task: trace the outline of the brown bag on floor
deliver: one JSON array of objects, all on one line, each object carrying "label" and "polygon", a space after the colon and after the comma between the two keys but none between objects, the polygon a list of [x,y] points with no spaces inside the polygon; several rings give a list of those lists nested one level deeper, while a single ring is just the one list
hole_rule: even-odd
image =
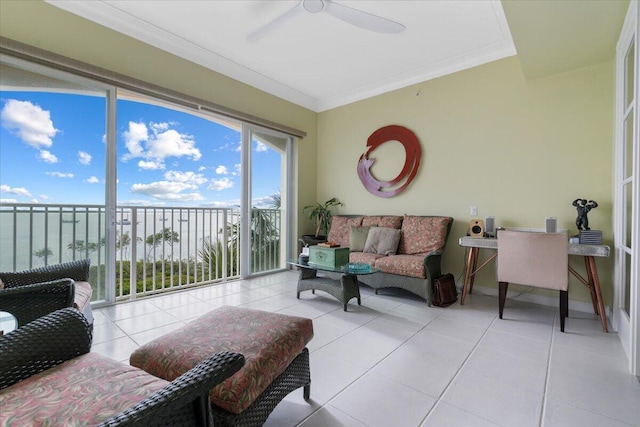
[{"label": "brown bag on floor", "polygon": [[455,277],[450,273],[441,276],[438,278],[433,280],[433,299],[432,304],[439,307],[446,307],[457,301],[457,291],[455,283]]}]

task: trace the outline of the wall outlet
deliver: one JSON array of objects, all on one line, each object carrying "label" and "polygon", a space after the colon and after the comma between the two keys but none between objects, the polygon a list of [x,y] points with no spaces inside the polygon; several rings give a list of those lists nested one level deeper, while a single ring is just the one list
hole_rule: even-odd
[{"label": "wall outlet", "polygon": [[478,213],[477,206],[471,206],[470,209],[470,215],[473,216],[477,216]]}]

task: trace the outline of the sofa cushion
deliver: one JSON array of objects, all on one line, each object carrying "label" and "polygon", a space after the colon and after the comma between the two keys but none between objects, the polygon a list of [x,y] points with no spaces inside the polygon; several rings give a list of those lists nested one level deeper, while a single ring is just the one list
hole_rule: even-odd
[{"label": "sofa cushion", "polygon": [[335,242],[341,246],[345,247],[349,247],[350,229],[353,226],[357,227],[362,225],[362,216],[352,218],[343,216],[333,216],[332,218],[331,225],[328,237],[328,241]]},{"label": "sofa cushion", "polygon": [[382,255],[391,255],[397,252],[401,231],[397,229],[385,227],[372,227],[369,231],[363,252],[374,253]]},{"label": "sofa cushion", "polygon": [[383,255],[373,253],[357,252],[350,252],[349,257],[350,262],[365,263],[374,266],[376,260],[383,257],[385,256]]},{"label": "sofa cushion", "polygon": [[232,306],[224,306],[213,310],[182,327],[144,345],[133,352],[130,358],[131,365],[139,367],[155,376],[171,381],[187,371],[213,353],[226,350],[243,354],[245,358],[245,365],[231,377],[211,390],[210,397],[212,404],[227,411],[237,414],[251,405],[260,395],[289,365],[302,351],[313,336],[312,319]]},{"label": "sofa cushion", "polygon": [[400,229],[403,220],[403,216],[365,216],[362,220],[362,226],[367,226],[386,227],[391,228]]},{"label": "sofa cushion", "polygon": [[350,251],[358,252],[362,252],[364,249],[368,235],[370,227],[350,227],[349,246]]},{"label": "sofa cushion", "polygon": [[74,305],[75,308],[81,311],[90,303],[92,295],[92,288],[89,282],[83,281],[74,281],[75,286]]},{"label": "sofa cushion", "polygon": [[417,254],[415,255],[396,255],[378,258],[375,262],[374,267],[382,272],[405,276],[415,277],[423,279],[426,278],[425,268],[423,263],[425,254]]},{"label": "sofa cushion", "polygon": [[168,382],[150,375],[142,370],[105,357],[97,353],[87,353],[30,377],[0,391],[0,424],[5,425],[2,421],[6,415],[10,425],[21,426],[95,426],[142,401],[150,395],[166,386]]},{"label": "sofa cushion", "polygon": [[413,216],[405,215],[402,225],[402,236],[398,250],[398,254],[410,254],[429,253],[445,246],[448,227],[451,221],[451,217],[426,216]]}]

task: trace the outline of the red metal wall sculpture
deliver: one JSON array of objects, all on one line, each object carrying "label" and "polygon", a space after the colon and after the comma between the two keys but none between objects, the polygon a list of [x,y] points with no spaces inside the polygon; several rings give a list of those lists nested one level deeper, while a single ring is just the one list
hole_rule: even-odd
[{"label": "red metal wall sculpture", "polygon": [[[357,167],[357,172],[360,179],[367,191],[377,196],[387,198],[392,197],[404,191],[414,178],[418,170],[421,159],[421,148],[418,140],[415,134],[407,128],[396,125],[391,125],[376,130],[368,139],[366,144],[369,148],[359,159]],[[384,182],[376,180],[371,174],[370,169],[373,164],[375,159],[369,157],[370,153],[374,151],[380,145],[389,141],[398,141],[404,146],[405,152],[405,161],[403,169],[393,180]],[[399,187],[395,186],[404,181]]]}]

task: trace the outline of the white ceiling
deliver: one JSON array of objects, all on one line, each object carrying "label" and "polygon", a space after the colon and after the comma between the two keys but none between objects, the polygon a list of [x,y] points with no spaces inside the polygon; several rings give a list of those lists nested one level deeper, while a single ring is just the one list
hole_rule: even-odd
[{"label": "white ceiling", "polygon": [[501,2],[497,0],[408,0],[336,0],[336,2],[401,23],[406,27],[405,31],[395,34],[376,33],[350,25],[326,13],[300,13],[257,41],[248,42],[248,35],[295,6],[298,0],[180,0],[97,0],[87,1],[47,0],[51,4],[117,31],[317,112],[323,111],[405,86],[516,54]]}]

